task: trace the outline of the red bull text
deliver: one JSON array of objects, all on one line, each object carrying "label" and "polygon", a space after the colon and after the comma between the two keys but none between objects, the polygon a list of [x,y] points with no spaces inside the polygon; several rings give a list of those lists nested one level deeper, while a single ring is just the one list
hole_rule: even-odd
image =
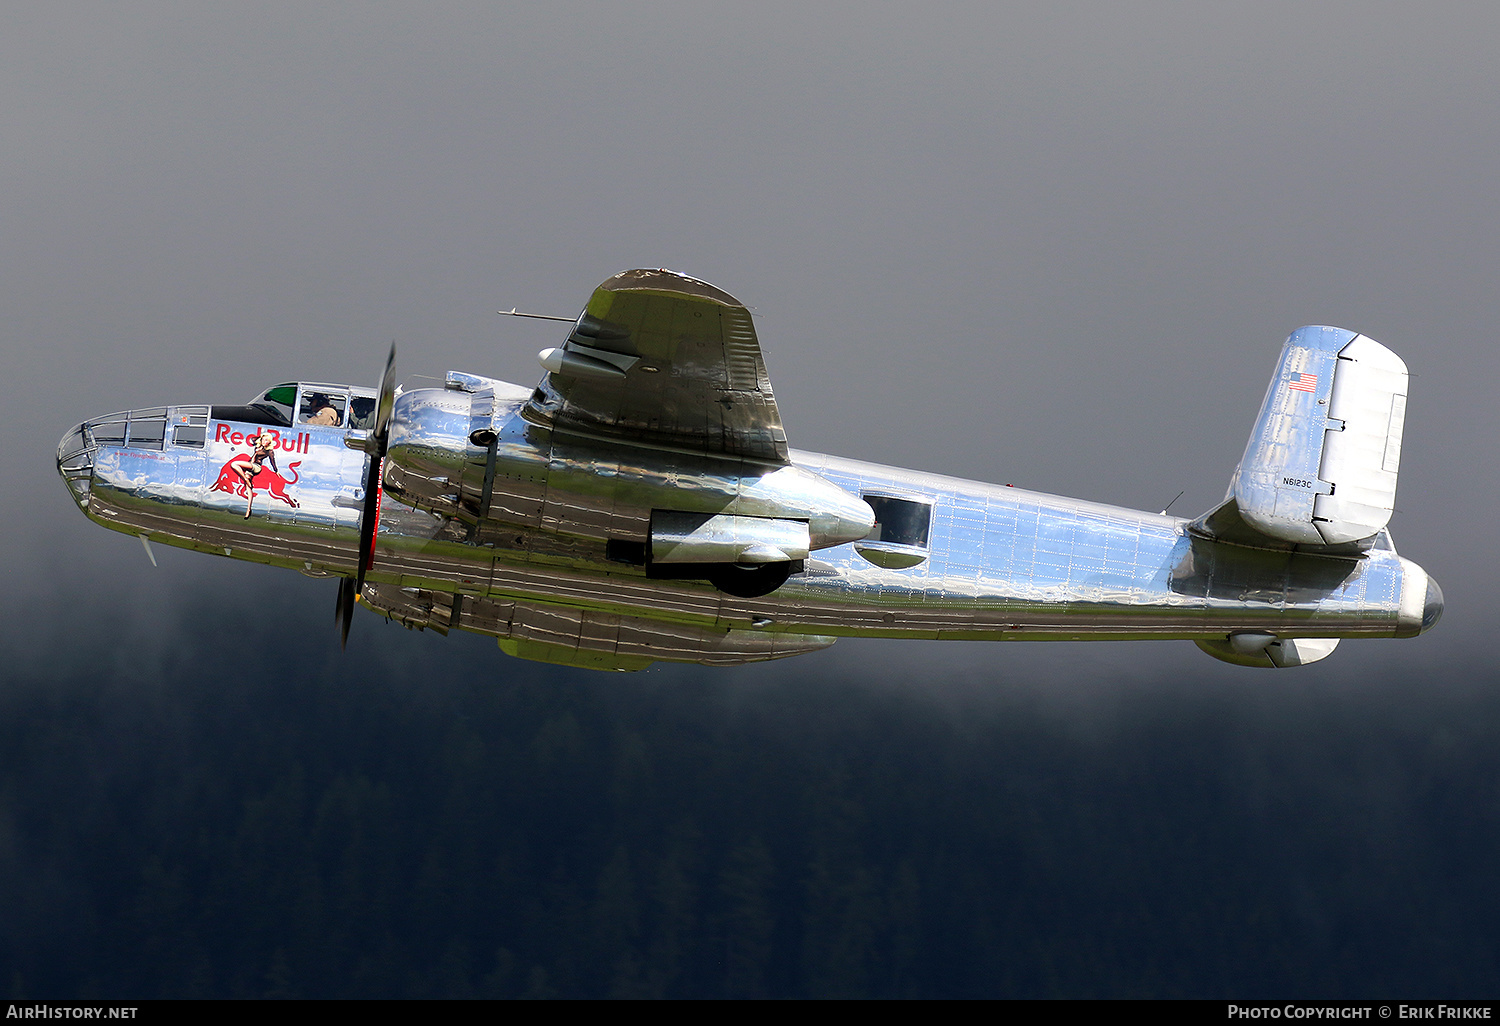
[{"label": "red bull text", "polygon": [[[258,433],[270,434],[276,441],[276,446],[279,450],[291,453],[309,453],[311,435],[307,432],[298,432],[294,438],[285,437],[277,428],[261,428]],[[235,429],[228,423],[217,423],[213,441],[239,446],[247,443],[249,437],[243,432]]]}]

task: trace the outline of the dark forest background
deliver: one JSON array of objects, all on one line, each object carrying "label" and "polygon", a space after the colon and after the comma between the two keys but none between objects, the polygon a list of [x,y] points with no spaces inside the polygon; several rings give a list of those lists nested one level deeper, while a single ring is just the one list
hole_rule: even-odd
[{"label": "dark forest background", "polygon": [[[0,981],[11,997],[932,996],[1492,996],[1496,992],[1500,765],[1491,727],[1500,713],[1493,669],[1453,664],[1397,680],[1333,668],[1226,675],[1205,657],[1203,677],[1112,673],[1046,680],[1009,670],[1008,647],[997,645],[985,679],[869,672],[896,644],[847,647],[750,671],[677,668],[627,676],[569,671],[506,658],[483,638],[414,635],[361,614],[347,655],[307,621],[328,612],[305,585],[294,604],[203,593],[173,643],[138,649],[141,632],[94,630],[62,645],[12,637],[0,706]],[[1099,650],[1146,665],[1171,645],[1118,645]]]}]

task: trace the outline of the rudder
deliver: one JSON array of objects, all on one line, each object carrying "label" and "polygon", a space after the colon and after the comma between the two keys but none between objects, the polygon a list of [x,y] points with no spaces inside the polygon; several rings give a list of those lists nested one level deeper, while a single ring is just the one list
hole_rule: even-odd
[{"label": "rudder", "polygon": [[1231,482],[1230,494],[1242,519],[1255,530],[1279,541],[1314,547],[1336,546],[1369,541],[1385,527],[1393,513],[1409,375],[1402,359],[1378,342],[1344,329],[1312,325],[1298,330],[1288,338],[1242,459]]}]

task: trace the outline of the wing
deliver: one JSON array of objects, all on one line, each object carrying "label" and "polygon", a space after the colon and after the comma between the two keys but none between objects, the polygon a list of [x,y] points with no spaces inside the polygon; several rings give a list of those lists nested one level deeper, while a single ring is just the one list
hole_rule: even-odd
[{"label": "wing", "polygon": [[598,286],[563,347],[539,354],[548,372],[524,410],[527,419],[560,430],[720,455],[788,463],[786,438],[749,312],[737,299],[709,284],[671,271],[641,269],[621,272]]}]

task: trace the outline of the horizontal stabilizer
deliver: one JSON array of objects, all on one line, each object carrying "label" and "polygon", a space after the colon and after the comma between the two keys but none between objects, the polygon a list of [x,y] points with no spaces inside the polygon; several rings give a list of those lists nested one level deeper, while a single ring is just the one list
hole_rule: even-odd
[{"label": "horizontal stabilizer", "polygon": [[1223,507],[1204,516],[1194,525],[1202,534],[1221,536],[1215,529],[1229,503],[1248,530],[1274,542],[1318,549],[1366,545],[1386,526],[1393,512],[1409,377],[1404,362],[1384,346],[1364,336],[1339,328],[1315,326],[1298,329],[1287,341]]}]

